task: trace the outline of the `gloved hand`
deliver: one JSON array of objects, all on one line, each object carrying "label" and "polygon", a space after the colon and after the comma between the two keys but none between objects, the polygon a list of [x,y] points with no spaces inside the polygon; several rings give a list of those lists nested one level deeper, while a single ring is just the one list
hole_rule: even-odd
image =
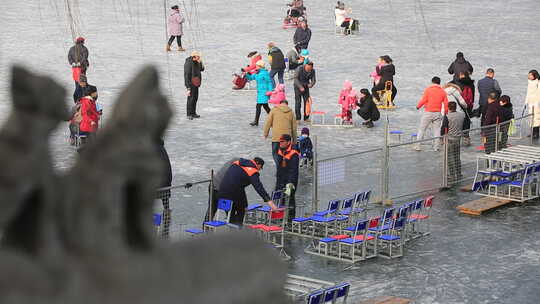
[{"label": "gloved hand", "polygon": [[272,92],[273,91],[268,91],[264,94],[267,96],[271,96]]},{"label": "gloved hand", "polygon": [[79,67],[80,65],[80,63],[75,62],[71,64],[73,65],[71,66],[75,67]]},{"label": "gloved hand", "polygon": [[284,193],[288,196],[292,196],[291,195],[293,191],[294,190],[295,190],[294,184],[290,183],[289,182],[286,186],[286,189]]},{"label": "gloved hand", "polygon": [[190,183],[186,183],[184,187],[187,189],[191,188],[193,185]]},{"label": "gloved hand", "polygon": [[239,69],[242,71],[240,72],[245,72],[244,68]]}]

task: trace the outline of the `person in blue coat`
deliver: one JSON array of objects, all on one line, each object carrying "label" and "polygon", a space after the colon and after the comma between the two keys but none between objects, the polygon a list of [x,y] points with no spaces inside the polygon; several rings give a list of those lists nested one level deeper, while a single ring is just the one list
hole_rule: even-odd
[{"label": "person in blue coat", "polygon": [[257,73],[251,74],[248,73],[246,76],[248,80],[255,80],[257,84],[257,98],[256,113],[254,121],[249,125],[254,126],[258,126],[258,124],[261,112],[261,107],[263,107],[268,115],[270,111],[270,109],[268,105],[268,101],[270,97],[270,93],[272,92],[273,88],[272,80],[271,80],[269,72],[265,69],[265,65],[264,61],[260,60],[256,63],[257,69]]}]

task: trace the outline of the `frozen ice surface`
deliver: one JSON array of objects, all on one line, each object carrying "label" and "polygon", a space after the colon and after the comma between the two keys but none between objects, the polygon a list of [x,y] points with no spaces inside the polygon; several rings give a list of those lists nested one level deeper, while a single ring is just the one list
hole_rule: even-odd
[{"label": "frozen ice surface", "polygon": [[[117,95],[142,64],[154,64],[160,68],[163,92],[169,96],[176,114],[167,131],[166,144],[173,166],[175,184],[208,178],[210,169],[216,169],[229,158],[235,156],[250,157],[260,155],[269,161],[262,175],[269,189],[273,187],[270,142],[262,139],[261,128],[252,128],[247,124],[254,118],[255,93],[231,93],[231,74],[246,63],[246,54],[254,49],[264,53],[267,41],[274,41],[285,53],[292,45],[293,31],[279,28],[286,9],[283,1],[185,1],[188,22],[183,41],[189,53],[165,52],[164,1],[150,0],[70,1],[75,33],[85,36],[90,53],[89,82],[97,86],[106,117],[112,110]],[[334,35],[333,16],[334,1],[306,1],[308,16],[313,33],[310,49],[319,80],[312,92],[316,109],[327,111],[330,121],[337,112],[336,98],[345,79],[351,80],[356,88],[370,88],[370,74],[378,56],[388,54],[393,58],[397,71],[395,82],[398,89],[398,110],[389,114],[390,128],[404,131],[407,135],[415,132],[420,115],[413,107],[434,74],[450,80],[446,70],[458,51],[462,51],[475,68],[473,79],[479,80],[486,68],[493,67],[505,94],[512,97],[516,115],[520,116],[526,89],[526,73],[539,66],[538,2],[534,0],[508,1],[475,0],[435,1],[408,0],[367,1],[346,1],[360,21],[360,34],[354,38]],[[454,206],[473,197],[468,194],[449,192],[437,196],[432,235],[410,246],[404,258],[390,261],[378,259],[359,264],[357,269],[342,272],[342,265],[307,256],[301,252],[302,246],[293,246],[292,272],[334,281],[349,280],[355,282],[355,298],[389,294],[417,299],[417,303],[536,303],[540,271],[537,219],[540,212],[538,203],[525,204],[499,210],[481,218],[471,218],[457,215]],[[38,72],[52,75],[68,88],[67,104],[73,88],[66,56],[73,39],[65,1],[49,0],[21,1],[1,1],[0,38],[0,123],[9,112],[9,68],[12,63],[21,63]],[[382,144],[383,128],[381,121],[372,129],[311,128],[320,143],[319,153],[322,158],[378,147]],[[192,49],[202,50],[206,67],[198,108],[201,120],[186,121],[183,81],[183,62]],[[175,222],[196,225],[204,212],[206,199],[205,186],[189,190],[190,197],[184,197],[179,189],[172,204]],[[50,143],[58,170],[69,168],[75,157],[74,150],[66,144],[67,125],[62,124]],[[369,162],[358,161],[358,189],[377,171]],[[300,202],[310,200],[310,179],[308,175],[302,178],[298,196]],[[414,169],[420,156],[410,160],[398,159],[404,168]],[[293,105],[292,85],[287,82],[287,96]],[[329,188],[325,196],[347,195]],[[250,189],[249,197],[258,199]]]}]

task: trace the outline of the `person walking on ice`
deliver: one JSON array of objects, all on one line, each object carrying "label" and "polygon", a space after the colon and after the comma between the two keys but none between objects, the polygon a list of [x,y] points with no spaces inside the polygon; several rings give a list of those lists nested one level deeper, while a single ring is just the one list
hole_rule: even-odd
[{"label": "person walking on ice", "polygon": [[174,40],[177,39],[178,51],[182,52],[186,50],[182,46],[181,38],[183,34],[183,27],[184,19],[180,12],[178,5],[173,5],[171,9],[170,15],[168,17],[168,33],[170,37],[167,44],[166,49],[167,52],[171,51],[171,46]]},{"label": "person walking on ice", "polygon": [[[439,151],[439,141],[438,137],[440,136],[441,117],[441,111],[444,110],[445,116],[448,112],[448,100],[446,91],[439,85],[441,81],[439,77],[432,77],[432,85],[426,88],[422,97],[416,107],[418,110],[424,107],[424,112],[421,118],[418,134],[418,140],[424,139],[425,134],[430,125],[433,131],[433,137],[436,138],[433,143],[433,147],[434,151]],[[420,144],[418,143],[414,149],[421,152]]]},{"label": "person walking on ice", "polygon": [[202,74],[200,73],[204,71],[204,65],[201,59],[201,55],[198,51],[193,51],[190,56],[186,58],[184,69],[184,78],[185,84],[187,91],[187,116],[189,120],[193,120],[195,118],[201,118],[196,112],[196,107],[198,99],[199,93],[199,87],[201,86],[202,78]]},{"label": "person walking on ice", "polygon": [[255,80],[257,84],[257,99],[256,112],[254,121],[249,125],[254,126],[258,126],[260,116],[261,112],[261,107],[263,107],[268,115],[270,113],[270,109],[268,105],[268,102],[270,98],[270,93],[273,91],[272,82],[270,78],[269,73],[265,68],[265,64],[264,61],[260,60],[256,64],[257,68],[257,72],[253,74],[247,74],[246,76],[248,80]]}]

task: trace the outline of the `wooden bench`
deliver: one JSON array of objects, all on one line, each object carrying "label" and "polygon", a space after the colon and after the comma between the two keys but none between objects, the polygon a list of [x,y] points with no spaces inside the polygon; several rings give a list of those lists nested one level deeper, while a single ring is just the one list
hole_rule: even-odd
[{"label": "wooden bench", "polygon": [[478,216],[485,212],[507,204],[514,201],[504,199],[500,199],[489,197],[483,197],[483,198],[463,204],[456,207],[459,211],[459,212],[470,215]]}]

